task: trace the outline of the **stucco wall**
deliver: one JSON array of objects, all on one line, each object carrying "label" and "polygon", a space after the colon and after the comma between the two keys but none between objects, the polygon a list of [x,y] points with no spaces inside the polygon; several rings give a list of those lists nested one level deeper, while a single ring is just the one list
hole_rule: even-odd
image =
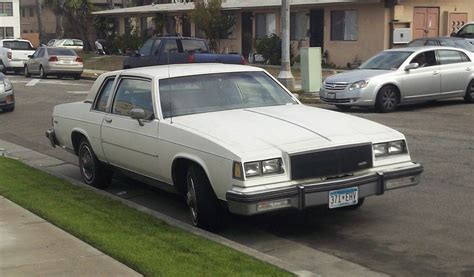
[{"label": "stucco wall", "polygon": [[10,0],[8,1],[0,1],[1,2],[12,2],[13,14],[13,16],[1,16],[0,19],[0,26],[3,27],[13,27],[14,29],[14,37],[19,39],[20,35],[20,19],[19,4],[19,0]]}]

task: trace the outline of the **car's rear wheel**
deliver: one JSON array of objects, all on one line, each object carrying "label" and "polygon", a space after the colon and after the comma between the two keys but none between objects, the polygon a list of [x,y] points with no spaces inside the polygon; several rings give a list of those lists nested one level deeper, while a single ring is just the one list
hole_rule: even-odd
[{"label": "car's rear wheel", "polygon": [[335,105],[337,109],[341,110],[342,111],[348,111],[352,108],[351,106],[343,105]]},{"label": "car's rear wheel", "polygon": [[468,103],[474,103],[474,80],[472,80],[469,84],[466,91],[464,98],[464,100]]},{"label": "car's rear wheel", "polygon": [[31,77],[31,73],[30,73],[27,65],[25,65],[24,70],[24,76],[27,77]]},{"label": "car's rear wheel", "polygon": [[83,179],[86,184],[93,186],[97,188],[105,188],[110,185],[113,173],[110,169],[106,168],[97,158],[89,143],[85,138],[80,142],[78,152],[80,172]]},{"label": "car's rear wheel", "polygon": [[377,95],[376,99],[376,103],[375,105],[378,112],[386,113],[395,111],[399,102],[399,92],[397,88],[393,86],[388,85],[381,88]]},{"label": "car's rear wheel", "polygon": [[210,183],[205,173],[201,167],[193,164],[188,168],[186,181],[187,185],[186,201],[189,208],[193,225],[210,231],[216,230],[219,226],[221,219],[217,197],[215,196]]},{"label": "car's rear wheel", "polygon": [[45,79],[47,78],[47,74],[45,72],[43,67],[41,66],[40,65],[39,71],[39,75],[41,79]]}]

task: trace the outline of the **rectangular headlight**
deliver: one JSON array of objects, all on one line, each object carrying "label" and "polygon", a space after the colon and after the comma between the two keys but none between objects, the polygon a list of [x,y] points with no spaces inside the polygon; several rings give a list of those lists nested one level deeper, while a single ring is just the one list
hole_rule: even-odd
[{"label": "rectangular headlight", "polygon": [[281,159],[279,158],[275,159],[274,159],[262,161],[262,173],[265,174],[280,173],[282,168],[281,167]]},{"label": "rectangular headlight", "polygon": [[377,157],[386,156],[388,154],[387,147],[387,143],[380,143],[378,144],[374,144],[373,146],[374,156]]},{"label": "rectangular headlight", "polygon": [[248,177],[257,176],[262,174],[261,163],[260,161],[256,161],[258,162],[253,162],[245,163],[244,166],[245,176]]},{"label": "rectangular headlight", "polygon": [[401,141],[397,141],[391,142],[388,143],[388,154],[390,155],[401,154],[406,152],[405,142],[402,139]]}]

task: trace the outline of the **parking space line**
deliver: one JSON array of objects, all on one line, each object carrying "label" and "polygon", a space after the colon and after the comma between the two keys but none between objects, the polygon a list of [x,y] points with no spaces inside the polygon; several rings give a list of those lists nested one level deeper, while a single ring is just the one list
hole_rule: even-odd
[{"label": "parking space line", "polygon": [[88,91],[67,91],[67,93],[74,94],[87,94],[90,92]]},{"label": "parking space line", "polygon": [[34,86],[41,81],[39,80],[41,79],[32,79],[32,80],[28,82],[25,86]]}]

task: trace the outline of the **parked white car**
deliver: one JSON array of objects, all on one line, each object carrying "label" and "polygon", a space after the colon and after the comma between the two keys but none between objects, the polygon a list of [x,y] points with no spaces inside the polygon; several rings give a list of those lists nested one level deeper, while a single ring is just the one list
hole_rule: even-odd
[{"label": "parked white car", "polygon": [[50,46],[48,42],[48,46],[60,47],[65,48],[71,49],[77,51],[82,51],[83,49],[83,41],[78,39],[57,39],[59,40],[54,40],[54,42]]},{"label": "parked white car", "polygon": [[235,214],[250,215],[291,208],[300,210],[317,205],[326,205],[330,208],[350,207],[358,208],[367,196],[382,195],[385,191],[418,184],[423,167],[411,160],[404,135],[390,128],[361,118],[303,105],[275,79],[262,69],[248,66],[215,64],[182,64],[122,70],[103,74],[97,79],[85,101],[59,105],[53,109],[53,127],[46,132],[52,146],[58,145],[79,156],[80,171],[85,182],[96,187],[105,187],[110,180],[113,170],[120,170],[147,183],[185,194],[191,213],[193,224],[211,230],[219,224],[219,215],[224,207]]},{"label": "parked white car", "polygon": [[3,74],[8,71],[13,71],[17,73],[23,70],[25,62],[29,59],[28,56],[32,55],[35,51],[30,41],[21,39],[2,39],[0,42],[0,70]]},{"label": "parked white car", "polygon": [[366,107],[374,107],[381,112],[393,112],[399,104],[411,103],[452,98],[463,98],[470,103],[474,102],[474,54],[467,50],[449,47],[408,47],[383,51],[371,58],[357,69],[334,75],[329,77],[323,82],[320,92],[321,100],[344,110],[353,106]]}]

